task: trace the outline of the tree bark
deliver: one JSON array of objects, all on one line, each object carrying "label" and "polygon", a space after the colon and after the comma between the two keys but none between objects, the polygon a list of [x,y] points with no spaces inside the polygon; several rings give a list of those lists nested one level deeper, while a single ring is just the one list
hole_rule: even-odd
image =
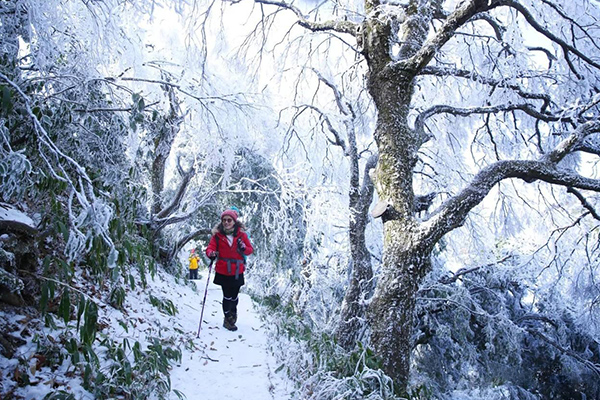
[{"label": "tree bark", "polygon": [[152,205],[151,210],[154,215],[159,214],[163,208],[162,198],[164,187],[164,176],[166,163],[170,154],[173,143],[180,128],[183,118],[180,114],[179,102],[176,96],[174,88],[170,86],[165,86],[166,93],[169,98],[170,110],[167,116],[159,119],[159,123],[153,123],[152,125],[155,130],[154,149],[155,155],[152,163],[151,172]]},{"label": "tree bark", "polygon": [[[349,350],[353,349],[358,341],[362,341],[367,325],[365,320],[366,306],[366,299],[372,294],[374,285],[373,280],[373,273],[370,253],[366,245],[365,232],[368,221],[368,209],[372,201],[374,190],[374,186],[369,176],[369,170],[373,168],[378,160],[375,154],[368,161],[364,169],[362,189],[358,187],[358,157],[350,157],[357,160],[353,165],[351,176],[349,233],[351,268],[351,276],[348,287],[346,290],[340,313],[340,321],[336,330],[336,336],[339,345]],[[356,152],[356,146],[354,146],[354,155]]]}]

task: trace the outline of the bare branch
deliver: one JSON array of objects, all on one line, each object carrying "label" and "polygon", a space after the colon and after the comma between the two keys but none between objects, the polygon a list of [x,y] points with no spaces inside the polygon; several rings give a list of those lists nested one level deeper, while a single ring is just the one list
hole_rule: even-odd
[{"label": "bare branch", "polygon": [[211,234],[211,229],[205,228],[201,228],[185,236],[179,240],[171,250],[169,254],[169,259],[172,259],[177,253],[181,249],[189,242],[203,235],[207,236]]},{"label": "bare branch", "polygon": [[476,20],[482,20],[486,22],[491,26],[495,33],[497,41],[502,41],[503,35],[506,31],[506,28],[501,25],[498,20],[491,16],[487,13],[479,13],[472,18],[469,22],[472,22]]},{"label": "bare branch", "polygon": [[292,120],[292,124],[305,110],[311,110],[315,112],[320,116],[327,126],[327,128],[335,138],[333,139],[326,137],[327,141],[334,145],[342,148],[345,154],[347,154],[347,146],[341,135],[335,127],[334,127],[326,113],[320,110],[317,106],[306,104],[299,107],[299,109],[294,116]]},{"label": "bare branch", "polygon": [[327,79],[323,77],[323,76],[315,67],[310,69],[317,75],[318,79],[330,88],[333,92],[338,108],[342,114],[348,116],[351,114],[351,110],[349,106],[345,104],[342,99],[342,95],[336,85]]}]

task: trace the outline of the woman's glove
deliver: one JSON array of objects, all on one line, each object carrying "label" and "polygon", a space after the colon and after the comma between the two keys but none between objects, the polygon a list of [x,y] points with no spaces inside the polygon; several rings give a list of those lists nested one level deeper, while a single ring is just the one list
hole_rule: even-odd
[{"label": "woman's glove", "polygon": [[208,256],[211,260],[215,260],[213,259],[217,258],[218,254],[216,251],[211,251],[213,252],[208,253]]},{"label": "woman's glove", "polygon": [[242,252],[246,249],[246,245],[245,244],[240,237],[237,241],[238,251]]}]

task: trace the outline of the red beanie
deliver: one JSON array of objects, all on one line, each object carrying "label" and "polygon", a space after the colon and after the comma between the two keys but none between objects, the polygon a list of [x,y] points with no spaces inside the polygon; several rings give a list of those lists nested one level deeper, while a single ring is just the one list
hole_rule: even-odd
[{"label": "red beanie", "polygon": [[221,220],[224,216],[228,216],[230,217],[235,221],[233,222],[237,222],[238,216],[237,212],[233,210],[229,209],[224,211],[223,211],[221,215]]}]

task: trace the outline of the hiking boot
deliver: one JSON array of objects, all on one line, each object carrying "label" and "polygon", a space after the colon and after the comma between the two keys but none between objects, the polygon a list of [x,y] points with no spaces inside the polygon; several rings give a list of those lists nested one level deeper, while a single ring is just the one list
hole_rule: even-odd
[{"label": "hiking boot", "polygon": [[231,311],[230,312],[230,317],[233,324],[235,325],[237,321],[237,311],[233,310]]},{"label": "hiking boot", "polygon": [[231,331],[235,331],[238,329],[232,317],[230,316],[226,316],[224,319],[223,327],[228,330]]}]

